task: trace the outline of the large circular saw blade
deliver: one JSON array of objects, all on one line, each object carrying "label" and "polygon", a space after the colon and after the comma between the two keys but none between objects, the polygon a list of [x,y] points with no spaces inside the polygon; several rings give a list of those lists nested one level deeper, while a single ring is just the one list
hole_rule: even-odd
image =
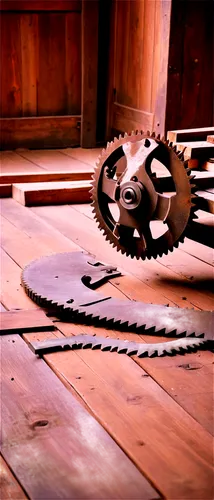
[{"label": "large circular saw blade", "polygon": [[[193,216],[195,206],[193,202],[193,180],[187,167],[180,157],[175,153],[175,148],[169,146],[168,142],[153,135],[141,133],[133,133],[110,142],[98,159],[93,178],[91,194],[94,215],[99,227],[104,233],[107,239],[117,249],[128,256],[145,259],[165,255],[183,241],[186,229]],[[155,172],[161,165],[171,178],[173,192],[168,193],[163,192],[164,180],[163,178],[160,186],[160,179]],[[162,233],[157,237],[152,230],[158,221]]]}]

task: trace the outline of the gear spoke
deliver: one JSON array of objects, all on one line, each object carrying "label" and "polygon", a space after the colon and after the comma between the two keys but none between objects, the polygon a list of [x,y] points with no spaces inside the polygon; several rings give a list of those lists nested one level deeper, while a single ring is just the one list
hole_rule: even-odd
[{"label": "gear spoke", "polygon": [[115,193],[117,185],[116,181],[112,179],[105,176],[103,178],[102,185],[102,189],[103,193],[104,193],[113,201],[115,201]]},{"label": "gear spoke", "polygon": [[171,202],[171,198],[168,197],[162,194],[158,193],[158,196],[156,208],[154,214],[153,212],[152,220],[159,220],[164,221],[166,218],[169,211]]},{"label": "gear spoke", "polygon": [[[195,214],[192,202],[192,184],[184,163],[177,156],[174,148],[163,139],[152,134],[142,132],[121,137],[108,144],[107,148],[103,151],[94,174],[94,180],[92,192],[92,197],[95,217],[108,240],[119,250],[127,255],[143,259],[160,256],[173,250],[184,237],[186,228]],[[156,180],[152,168],[152,160],[157,160],[168,170],[171,177],[160,177]],[[166,227],[166,231],[160,231],[157,236],[153,238],[150,226],[151,221],[161,221]],[[113,200],[117,208],[117,218],[110,214],[109,205]],[[171,197],[165,191],[174,191]],[[120,162],[122,168],[118,167]],[[169,179],[173,180],[170,184]]]}]

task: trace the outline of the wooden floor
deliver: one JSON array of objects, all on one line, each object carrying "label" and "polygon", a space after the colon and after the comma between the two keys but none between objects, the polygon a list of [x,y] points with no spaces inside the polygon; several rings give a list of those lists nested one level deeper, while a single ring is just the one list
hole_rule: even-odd
[{"label": "wooden floor", "polygon": [[[43,499],[140,500],[164,498],[176,500],[190,499],[206,500],[214,498],[213,475],[213,354],[208,351],[158,358],[139,358],[105,352],[87,350],[49,354],[42,359],[37,359],[26,344],[31,340],[74,335],[82,332],[114,337],[117,333],[98,328],[55,321],[56,331],[5,335],[1,337],[2,349],[2,456],[1,461],[2,491],[0,497],[4,499]],[[132,299],[153,303],[205,310],[213,310],[213,250],[189,239],[175,251],[164,257],[145,262],[132,260],[117,253],[105,240],[93,219],[91,207],[87,204],[38,207],[26,208],[10,198],[1,199],[1,265],[2,283],[1,310],[28,309],[34,311],[37,307],[25,294],[20,283],[21,270],[34,259],[55,253],[83,249],[95,255],[98,260],[116,265],[123,270],[123,277],[115,279],[102,287],[102,292],[125,300]],[[70,149],[63,151],[32,151],[6,152],[2,154],[3,173],[34,172],[40,169],[54,171],[93,168],[99,150]],[[139,339],[136,334],[119,333],[120,338]],[[142,341],[155,342],[158,338],[142,336]]]}]

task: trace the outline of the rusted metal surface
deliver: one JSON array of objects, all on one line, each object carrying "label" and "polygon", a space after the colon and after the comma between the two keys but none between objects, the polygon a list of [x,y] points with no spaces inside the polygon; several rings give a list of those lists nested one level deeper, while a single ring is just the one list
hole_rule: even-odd
[{"label": "rusted metal surface", "polygon": [[[165,255],[183,241],[187,227],[194,215],[194,188],[193,179],[187,166],[183,161],[183,154],[176,151],[169,142],[149,134],[141,132],[114,139],[101,154],[94,172],[93,185],[91,192],[93,209],[99,228],[103,230],[107,240],[123,253],[130,256],[143,259]],[[164,179],[156,175],[156,168],[160,167],[160,163],[171,177],[171,184],[174,193],[170,196],[163,193]],[[158,237],[153,236],[150,225],[151,221],[162,221],[165,225],[164,232]],[[118,213],[115,217],[114,205],[116,205]]]},{"label": "rusted metal surface", "polygon": [[[94,290],[103,282],[121,274],[116,268],[102,264],[88,254],[81,252],[72,252],[52,255],[36,260],[24,269],[22,276],[22,282],[27,293],[35,302],[44,307],[55,309],[57,314],[63,316],[72,321],[77,319],[86,323],[101,324],[111,328],[136,331],[138,333],[151,334],[156,333],[176,337],[180,336],[187,337],[191,336],[211,341],[213,337],[213,313],[208,311],[201,311],[186,309],[182,309],[133,301],[125,301],[102,295]],[[183,348],[186,343],[182,343]]]}]

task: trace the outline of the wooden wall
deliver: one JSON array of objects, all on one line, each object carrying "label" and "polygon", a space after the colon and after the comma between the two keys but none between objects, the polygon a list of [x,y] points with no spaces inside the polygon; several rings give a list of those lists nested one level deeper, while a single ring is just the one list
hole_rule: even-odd
[{"label": "wooden wall", "polygon": [[214,55],[213,43],[214,31],[214,2],[210,0],[172,0],[172,10],[169,57],[167,101],[166,118],[166,130],[187,128],[212,126],[214,123]]},{"label": "wooden wall", "polygon": [[168,56],[171,0],[114,0],[112,8],[112,24],[111,31],[112,37],[110,55],[110,84],[108,130],[110,135],[112,129],[124,131],[136,128],[154,129],[158,132],[162,132],[164,128],[165,116],[165,108]]},{"label": "wooden wall", "polygon": [[[1,97],[0,101],[2,117],[40,116],[57,115],[81,114],[81,4],[75,3],[75,11],[10,11],[1,12]],[[17,1],[17,8],[20,1]],[[72,2],[69,7],[72,9]]]},{"label": "wooden wall", "polygon": [[95,146],[96,140],[97,63],[98,0],[3,0],[0,5],[1,15],[1,69],[0,86],[1,148],[32,147],[63,147],[76,145]]}]

